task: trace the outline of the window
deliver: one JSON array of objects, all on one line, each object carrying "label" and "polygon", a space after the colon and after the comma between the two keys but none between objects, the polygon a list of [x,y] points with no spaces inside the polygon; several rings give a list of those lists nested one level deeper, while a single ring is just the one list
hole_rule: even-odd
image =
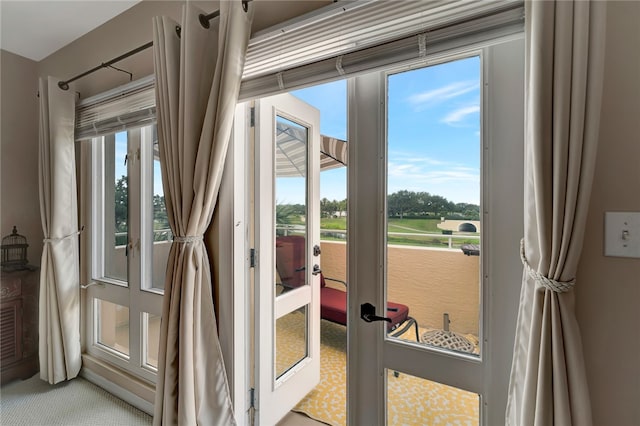
[{"label": "window", "polygon": [[163,191],[155,125],[116,132],[92,139],[91,228],[91,278],[97,285],[89,286],[87,304],[87,349],[89,353],[150,381],[156,380],[161,303],[167,260],[172,237],[169,227]]}]

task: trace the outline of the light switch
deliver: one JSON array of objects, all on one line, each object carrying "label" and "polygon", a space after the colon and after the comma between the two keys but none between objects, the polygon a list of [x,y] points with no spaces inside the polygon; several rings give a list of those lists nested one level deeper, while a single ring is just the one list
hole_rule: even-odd
[{"label": "light switch", "polygon": [[604,252],[605,256],[622,257],[640,258],[640,212],[605,212],[605,232],[604,239],[605,243]]}]

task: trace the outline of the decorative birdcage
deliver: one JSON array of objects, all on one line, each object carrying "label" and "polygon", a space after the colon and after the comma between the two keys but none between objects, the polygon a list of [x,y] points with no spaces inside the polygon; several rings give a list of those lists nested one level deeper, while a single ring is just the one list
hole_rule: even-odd
[{"label": "decorative birdcage", "polygon": [[28,263],[27,256],[27,248],[28,246],[26,238],[18,233],[16,226],[14,226],[11,234],[2,238],[1,249],[1,265],[3,270],[18,270],[26,267]]},{"label": "decorative birdcage", "polygon": [[426,344],[439,347],[462,352],[473,353],[475,348],[474,344],[465,337],[449,330],[449,324],[450,322],[448,313],[443,313],[443,329],[426,331],[421,337],[421,341]]}]

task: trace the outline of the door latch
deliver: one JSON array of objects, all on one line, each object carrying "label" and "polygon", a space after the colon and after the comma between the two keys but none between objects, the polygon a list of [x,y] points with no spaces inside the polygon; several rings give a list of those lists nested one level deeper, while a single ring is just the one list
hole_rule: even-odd
[{"label": "door latch", "polygon": [[361,311],[360,318],[367,322],[381,321],[385,321],[390,323],[393,321],[387,317],[377,316],[375,313],[375,306],[369,303],[361,304]]},{"label": "door latch", "polygon": [[313,267],[312,275],[317,275],[321,273],[323,273],[322,272],[318,264],[315,264]]}]

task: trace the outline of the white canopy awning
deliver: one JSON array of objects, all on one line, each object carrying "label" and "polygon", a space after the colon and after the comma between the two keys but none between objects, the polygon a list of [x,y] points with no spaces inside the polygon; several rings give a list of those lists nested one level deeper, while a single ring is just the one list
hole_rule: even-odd
[{"label": "white canopy awning", "polygon": [[[307,135],[303,128],[295,126],[290,126],[285,122],[277,121],[276,126],[276,173],[278,177],[283,177],[304,176],[306,168]],[[347,165],[347,142],[343,140],[324,135],[321,135],[320,160],[321,171],[342,167]]]}]

